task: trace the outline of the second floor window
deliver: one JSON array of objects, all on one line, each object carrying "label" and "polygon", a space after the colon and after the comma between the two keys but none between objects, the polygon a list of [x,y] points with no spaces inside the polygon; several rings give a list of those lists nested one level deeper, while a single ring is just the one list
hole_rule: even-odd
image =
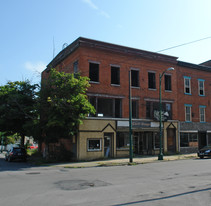
[{"label": "second floor window", "polygon": [[165,75],[165,90],[167,91],[171,91],[172,90],[171,85],[171,75]]},{"label": "second floor window", "polygon": [[112,98],[94,97],[89,97],[89,100],[91,104],[95,107],[96,113],[95,115],[90,114],[92,115],[90,116],[105,117],[110,117],[121,118],[122,114],[122,103],[121,99],[117,98]]},{"label": "second floor window", "polygon": [[187,122],[191,122],[192,120],[191,113],[191,109],[192,105],[185,105],[185,121]]},{"label": "second floor window", "polygon": [[200,118],[200,122],[205,122],[205,108],[207,107],[203,106],[199,106],[199,112]]},{"label": "second floor window", "polygon": [[132,118],[138,118],[139,117],[138,112],[138,101],[136,100],[132,100]]},{"label": "second floor window", "polygon": [[99,82],[99,64],[97,63],[91,63],[90,61],[89,66],[89,75],[90,81],[95,82]]},{"label": "second floor window", "polygon": [[111,84],[120,85],[120,68],[118,67],[111,66]]},{"label": "second floor window", "polygon": [[[152,119],[159,120],[159,115],[160,109],[159,102],[147,101],[146,104],[146,118],[148,119]],[[172,104],[170,103],[162,103],[162,116],[164,117],[162,117],[164,121],[167,120],[171,120],[172,118]]]},{"label": "second floor window", "polygon": [[156,85],[155,74],[154,72],[148,72],[148,88],[151,89],[156,89]]},{"label": "second floor window", "polygon": [[139,70],[131,70],[131,86],[134,87],[139,87]]},{"label": "second floor window", "polygon": [[199,96],[204,96],[205,95],[204,86],[204,80],[199,79],[198,82]]},{"label": "second floor window", "polygon": [[191,78],[189,77],[184,77],[184,93],[187,94],[191,94]]}]

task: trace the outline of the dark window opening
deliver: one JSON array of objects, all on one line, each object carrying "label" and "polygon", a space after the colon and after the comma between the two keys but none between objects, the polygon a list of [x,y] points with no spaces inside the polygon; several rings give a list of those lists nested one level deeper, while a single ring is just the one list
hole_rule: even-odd
[{"label": "dark window opening", "polygon": [[115,99],[115,116],[116,118],[120,118],[121,116],[121,99]]},{"label": "dark window opening", "polygon": [[111,84],[121,85],[120,84],[120,68],[118,67],[113,67],[112,65],[111,70]]},{"label": "dark window opening", "polygon": [[73,74],[78,73],[78,61],[77,61],[73,63],[74,72],[75,73]]},{"label": "dark window opening", "polygon": [[165,75],[165,90],[167,91],[171,91],[172,90],[171,85],[171,76],[169,75]]},{"label": "dark window opening", "polygon": [[132,102],[132,118],[138,118],[139,117],[138,112],[138,101],[134,100]]},{"label": "dark window opening", "polygon": [[180,133],[180,147],[198,147],[198,137],[197,133]]},{"label": "dark window opening", "polygon": [[149,72],[148,75],[148,88],[151,89],[156,89],[156,84],[155,73]]},{"label": "dark window opening", "polygon": [[99,82],[99,64],[93,63],[89,63],[89,75],[90,81],[97,82]]},{"label": "dark window opening", "polygon": [[[115,99],[105,98],[89,97],[89,100],[91,104],[95,107],[96,112],[95,116],[101,117],[111,117],[120,118],[121,116],[122,111],[121,107],[122,107],[121,99]],[[90,114],[90,116],[94,116],[95,115]]]},{"label": "dark window opening", "polygon": [[119,149],[128,149],[129,147],[129,133],[123,132],[117,132],[116,139],[116,147]]},{"label": "dark window opening", "polygon": [[[160,118],[159,119],[160,109],[159,102],[157,102],[147,101],[146,104],[146,118],[151,119],[159,120]],[[162,103],[162,119],[165,120],[171,120],[172,118],[172,104],[170,103]]]},{"label": "dark window opening", "polygon": [[135,70],[131,70],[131,86],[135,87],[139,87],[139,71]]}]

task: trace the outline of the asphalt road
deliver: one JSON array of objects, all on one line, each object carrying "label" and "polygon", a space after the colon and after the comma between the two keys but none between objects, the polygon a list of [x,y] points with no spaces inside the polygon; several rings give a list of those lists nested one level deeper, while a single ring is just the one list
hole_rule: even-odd
[{"label": "asphalt road", "polygon": [[150,163],[132,166],[121,166],[105,167],[83,168],[45,167],[33,167],[26,163],[16,162],[7,163],[0,154],[0,205],[5,206],[9,206],[13,205],[18,206],[48,206],[88,205],[133,205],[156,206],[176,206],[180,205],[185,206],[200,206],[211,205],[211,159],[197,159]]}]

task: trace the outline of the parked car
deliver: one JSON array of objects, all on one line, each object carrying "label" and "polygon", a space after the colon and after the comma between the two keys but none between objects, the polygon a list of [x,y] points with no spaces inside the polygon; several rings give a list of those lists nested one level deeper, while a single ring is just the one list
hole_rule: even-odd
[{"label": "parked car", "polygon": [[5,160],[10,162],[14,160],[19,160],[26,161],[27,159],[27,154],[25,149],[20,147],[14,147],[10,148],[6,153],[5,156]]},{"label": "parked car", "polygon": [[28,147],[28,149],[38,149],[38,145],[34,144],[30,144]]},{"label": "parked car", "polygon": [[198,154],[198,158],[199,156],[202,160],[204,157],[211,157],[211,145],[207,146],[206,146],[199,150],[197,154]]}]

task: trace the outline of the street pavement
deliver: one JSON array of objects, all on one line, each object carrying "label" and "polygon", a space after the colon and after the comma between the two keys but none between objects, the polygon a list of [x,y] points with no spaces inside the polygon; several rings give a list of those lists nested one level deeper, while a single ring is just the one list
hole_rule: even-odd
[{"label": "street pavement", "polygon": [[0,205],[9,206],[13,205],[20,206],[35,206],[39,205],[44,206],[78,206],[83,205],[87,206],[128,205],[159,206],[199,206],[210,205],[211,199],[211,159],[206,158],[202,159],[196,158],[196,154],[164,156],[164,161],[158,161],[156,157],[142,157],[133,159],[134,164],[128,164],[129,159],[119,159],[72,163],[60,164],[54,164],[43,166],[36,166],[23,162],[5,162],[1,153],[0,158]]}]

